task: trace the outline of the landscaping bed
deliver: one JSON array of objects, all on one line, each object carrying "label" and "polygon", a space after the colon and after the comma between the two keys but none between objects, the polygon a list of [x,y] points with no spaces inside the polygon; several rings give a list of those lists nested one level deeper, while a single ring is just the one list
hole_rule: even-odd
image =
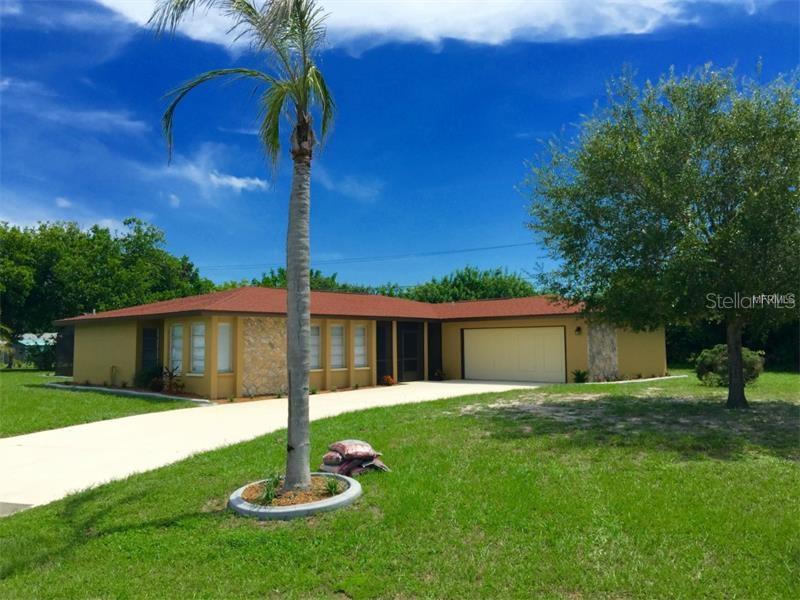
[{"label": "landscaping bed", "polygon": [[752,411],[724,410],[724,390],[703,387],[693,378],[612,386],[558,386],[367,410],[312,423],[312,458],[319,461],[331,440],[366,436],[392,466],[392,473],[367,473],[359,478],[365,494],[350,508],[287,522],[262,522],[237,516],[226,506],[230,491],[266,472],[280,471],[285,461],[286,431],[210,452],[0,519],[0,598],[142,597],[435,598],[652,598],[656,597],[785,598],[798,596],[797,554],[800,542],[799,460],[800,376],[766,373],[748,391]]},{"label": "landscaping bed", "polygon": [[289,506],[325,500],[341,492],[340,482],[333,480],[336,487],[334,493],[328,486],[328,481],[325,477],[315,476],[311,480],[311,487],[306,490],[283,490],[278,488],[273,498],[265,499],[265,482],[256,482],[247,486],[242,493],[242,498],[248,502],[262,506]]}]

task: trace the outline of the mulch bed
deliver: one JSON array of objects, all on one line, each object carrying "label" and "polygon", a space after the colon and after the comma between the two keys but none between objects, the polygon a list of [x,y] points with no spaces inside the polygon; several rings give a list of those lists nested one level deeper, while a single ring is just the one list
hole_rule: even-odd
[{"label": "mulch bed", "polygon": [[[288,506],[308,503],[326,499],[331,497],[326,487],[327,477],[316,476],[312,476],[311,481],[311,488],[307,490],[303,490],[279,491],[276,497],[272,502],[267,504],[262,501],[263,483],[255,483],[248,486],[242,494],[244,500],[253,504],[265,506]],[[343,491],[341,483],[339,489],[339,494]]]}]

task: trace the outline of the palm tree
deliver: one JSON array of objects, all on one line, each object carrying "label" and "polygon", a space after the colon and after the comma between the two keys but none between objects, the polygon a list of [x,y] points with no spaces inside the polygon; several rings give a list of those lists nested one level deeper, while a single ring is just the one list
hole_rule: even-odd
[{"label": "palm tree", "polygon": [[283,116],[291,126],[290,150],[293,161],[293,174],[289,204],[289,221],[287,235],[287,353],[289,404],[288,433],[285,488],[306,488],[310,486],[310,450],[308,405],[310,356],[310,254],[309,231],[311,162],[317,140],[312,124],[312,109],[321,113],[321,138],[325,137],[333,116],[334,104],[322,74],[313,60],[325,41],[324,12],[311,0],[264,0],[258,7],[255,0],[161,0],[150,20],[157,32],[173,31],[187,13],[197,8],[218,8],[234,20],[231,32],[235,39],[247,39],[255,53],[264,56],[269,67],[268,72],[244,68],[231,68],[208,71],[170,92],[171,101],[163,116],[163,127],[171,157],[173,142],[173,121],[176,108],[189,92],[203,83],[220,78],[246,79],[255,81],[262,89],[259,98],[260,140],[274,167],[281,149],[280,126]]}]

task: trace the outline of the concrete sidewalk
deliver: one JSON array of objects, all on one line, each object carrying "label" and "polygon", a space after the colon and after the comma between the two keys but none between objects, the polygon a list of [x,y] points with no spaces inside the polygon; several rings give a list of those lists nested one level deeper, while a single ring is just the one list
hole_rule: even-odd
[{"label": "concrete sidewalk", "polygon": [[[0,439],[0,516],[34,505],[46,504],[76,491],[172,463],[194,454],[251,439],[286,427],[287,403],[285,398],[229,404],[204,406],[132,416]],[[454,381],[441,382],[414,382],[388,387],[380,387],[315,395],[310,397],[310,416],[314,420],[367,408],[428,401],[471,394],[506,391],[519,388],[536,387],[534,384]]]}]

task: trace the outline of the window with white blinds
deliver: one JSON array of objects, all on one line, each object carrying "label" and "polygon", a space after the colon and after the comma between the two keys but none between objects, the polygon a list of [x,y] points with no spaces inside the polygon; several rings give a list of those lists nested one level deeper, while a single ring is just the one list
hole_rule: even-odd
[{"label": "window with white blinds", "polygon": [[205,323],[193,323],[191,327],[191,345],[190,368],[190,373],[200,374],[204,372],[205,362]]},{"label": "window with white blinds", "polygon": [[170,329],[170,361],[169,359],[170,368],[178,373],[182,373],[183,369],[183,325],[179,324],[173,324]]},{"label": "window with white blinds", "polygon": [[345,347],[344,326],[340,325],[333,325],[330,329],[330,362],[331,368],[346,368],[345,355]]},{"label": "window with white blinds", "polygon": [[322,365],[321,362],[321,334],[319,326],[311,326],[310,331],[310,345],[311,349],[310,364],[310,369],[320,369]]},{"label": "window with white blinds", "polygon": [[366,326],[356,326],[354,329],[354,367],[366,367],[367,363]]},{"label": "window with white blinds", "polygon": [[218,329],[217,352],[217,364],[218,372],[232,372],[232,328],[230,323],[218,323]]}]

